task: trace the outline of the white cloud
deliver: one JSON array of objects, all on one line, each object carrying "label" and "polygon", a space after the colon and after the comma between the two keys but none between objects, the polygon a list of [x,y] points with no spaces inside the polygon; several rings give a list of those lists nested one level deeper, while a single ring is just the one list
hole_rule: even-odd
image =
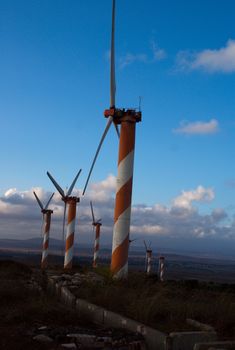
[{"label": "white cloud", "polygon": [[201,70],[212,73],[217,72],[230,73],[235,72],[235,40],[228,40],[225,46],[217,50],[207,49],[200,52],[194,53],[187,51],[182,51],[178,53],[177,58],[177,65],[179,69],[188,70]]},{"label": "white cloud", "polygon": [[157,61],[161,61],[167,57],[167,54],[165,50],[159,47],[157,43],[153,40],[152,40],[150,44],[151,46],[151,54],[141,53],[132,54],[134,53],[128,53],[121,57],[120,56],[119,62],[120,68],[124,68],[127,66],[137,62],[142,63],[153,63]]},{"label": "white cloud", "polygon": [[136,234],[152,235],[156,235],[163,234],[167,233],[165,228],[163,226],[157,225],[148,225],[136,226],[132,225],[130,229],[130,231]]},{"label": "white cloud", "polygon": [[210,202],[216,197],[212,188],[207,188],[207,189],[202,186],[198,186],[195,190],[187,191],[182,191],[182,194],[174,199],[173,202],[173,206],[187,209],[191,209],[192,207],[192,202]]},{"label": "white cloud", "polygon": [[188,123],[182,122],[179,128],[173,130],[175,133],[191,135],[201,135],[214,134],[218,132],[219,130],[219,125],[217,120],[215,119],[211,119],[211,120],[207,122],[199,121]]},{"label": "white cloud", "polygon": [[161,60],[165,59],[167,56],[166,51],[158,46],[158,44],[153,40],[152,42],[151,40],[151,44],[153,53],[154,60],[158,61]]},{"label": "white cloud", "polygon": [[142,53],[138,54],[127,53],[125,56],[121,57],[119,62],[120,64],[120,68],[123,68],[136,62],[147,62],[148,58],[147,59],[147,55]]},{"label": "white cloud", "polygon": [[[227,213],[221,208],[217,208],[213,210],[208,214],[201,214],[194,205],[195,202],[202,203],[209,203],[213,201],[215,194],[213,188],[206,188],[202,186],[198,186],[197,188],[183,192],[177,197],[172,199],[171,205],[167,206],[157,203],[153,205],[146,205],[142,204],[134,205],[132,209],[131,228],[131,236],[135,238],[150,239],[154,242],[156,239],[173,238],[181,239],[194,237],[203,239],[212,236],[216,239],[227,237],[231,240],[234,236],[234,232],[235,223],[231,225],[227,217]],[[9,238],[27,238],[40,236],[41,228],[41,214],[40,209],[31,191],[36,190],[42,202],[46,203],[51,193],[45,191],[41,188],[34,188],[26,191],[19,191],[16,189],[9,189],[0,199],[0,216],[1,222],[0,233],[0,237]],[[91,242],[94,240],[89,200],[93,201],[94,209],[96,218],[102,218],[102,227],[101,238],[103,243],[111,243],[112,239],[114,204],[114,198],[116,183],[116,179],[112,174],[102,181],[91,184],[88,189],[85,197],[81,197],[81,202],[77,205],[76,238],[80,242]],[[52,216],[51,235],[52,238],[60,238],[62,229],[63,203],[59,194],[55,193],[51,203],[50,207],[54,212]],[[73,194],[78,195],[82,191],[79,189],[75,189]]]}]

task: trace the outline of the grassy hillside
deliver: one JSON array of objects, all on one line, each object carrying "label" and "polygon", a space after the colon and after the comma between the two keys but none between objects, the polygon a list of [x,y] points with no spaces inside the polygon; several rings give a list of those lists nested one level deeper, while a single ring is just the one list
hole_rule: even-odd
[{"label": "grassy hillside", "polygon": [[130,273],[127,281],[113,281],[103,270],[98,271],[105,276],[104,285],[99,285],[88,283],[83,284],[78,290],[77,297],[89,300],[94,303],[142,322],[156,328],[167,332],[181,330],[186,330],[189,328],[185,322],[186,318],[192,318],[204,323],[214,326],[221,336],[230,338],[235,335],[235,285],[219,285],[212,283],[200,283],[194,280],[182,281],[170,281],[161,283],[154,277],[147,278],[143,273]]}]

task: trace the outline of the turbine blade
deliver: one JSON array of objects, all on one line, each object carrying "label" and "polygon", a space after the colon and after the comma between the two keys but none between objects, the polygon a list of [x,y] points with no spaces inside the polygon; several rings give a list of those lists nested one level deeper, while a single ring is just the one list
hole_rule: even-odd
[{"label": "turbine blade", "polygon": [[62,238],[63,243],[65,239],[65,226],[66,214],[67,204],[65,200],[64,205],[64,209],[63,222],[62,237]]},{"label": "turbine blade", "polygon": [[65,197],[64,191],[63,190],[58,184],[49,172],[47,170],[47,174],[50,179],[58,191],[61,195],[63,197]]},{"label": "turbine blade", "polygon": [[82,170],[83,169],[80,169],[72,183],[68,191],[67,192],[66,196],[69,196],[71,194],[77,180]]},{"label": "turbine blade", "polygon": [[53,198],[54,194],[53,192],[49,199],[45,207],[45,210],[47,210],[52,198]]},{"label": "turbine blade", "polygon": [[147,252],[147,246],[145,240],[143,241],[145,246]]},{"label": "turbine blade", "polygon": [[115,72],[115,4],[115,0],[113,0],[112,9],[112,25],[111,44],[111,58],[110,77],[110,107],[113,108],[115,107],[115,95],[116,91]]},{"label": "turbine blade", "polygon": [[120,134],[119,130],[118,125],[114,123],[114,124],[118,138],[120,138]]},{"label": "turbine blade", "polygon": [[112,124],[113,120],[114,119],[110,116],[107,123],[106,127],[102,136],[96,152],[88,175],[83,192],[83,196],[84,195],[90,179],[91,175],[92,172],[97,158],[99,153],[104,140],[109,129],[111,124]]},{"label": "turbine blade", "polygon": [[43,210],[43,206],[40,200],[35,192],[33,190],[33,193],[41,209]]},{"label": "turbine blade", "polygon": [[95,218],[93,208],[92,201],[90,201],[90,204],[92,216],[93,223],[95,223]]}]

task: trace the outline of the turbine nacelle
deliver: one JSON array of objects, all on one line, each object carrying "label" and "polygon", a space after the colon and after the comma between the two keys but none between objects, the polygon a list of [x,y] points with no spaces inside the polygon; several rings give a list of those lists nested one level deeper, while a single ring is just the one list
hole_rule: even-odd
[{"label": "turbine nacelle", "polygon": [[92,223],[93,226],[99,226],[97,225],[102,226],[101,220],[99,220],[97,221]]},{"label": "turbine nacelle", "polygon": [[141,112],[134,109],[125,109],[109,108],[111,109],[106,109],[104,112],[104,116],[107,118],[112,117],[113,119],[114,124],[121,124],[121,123],[125,118],[127,121],[134,122],[140,122],[142,118],[142,114]]}]

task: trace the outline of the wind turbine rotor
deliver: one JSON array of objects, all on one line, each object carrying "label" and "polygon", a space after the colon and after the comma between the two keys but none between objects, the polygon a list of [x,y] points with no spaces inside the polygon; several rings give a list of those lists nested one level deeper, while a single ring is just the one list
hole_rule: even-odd
[{"label": "wind turbine rotor", "polygon": [[41,210],[43,210],[44,209],[42,204],[36,193],[36,192],[33,191],[33,193],[37,201],[39,206],[40,206]]},{"label": "wind turbine rotor", "polygon": [[65,194],[63,190],[52,176],[47,170],[47,174],[50,179],[56,188],[63,198],[65,197]]},{"label": "wind turbine rotor", "polygon": [[50,203],[54,195],[54,194],[53,192],[49,199],[44,209],[47,210]]},{"label": "wind turbine rotor", "polygon": [[71,194],[73,189],[80,174],[82,170],[83,169],[80,169],[73,181],[71,185],[66,194],[66,196],[70,196],[70,194]]}]

